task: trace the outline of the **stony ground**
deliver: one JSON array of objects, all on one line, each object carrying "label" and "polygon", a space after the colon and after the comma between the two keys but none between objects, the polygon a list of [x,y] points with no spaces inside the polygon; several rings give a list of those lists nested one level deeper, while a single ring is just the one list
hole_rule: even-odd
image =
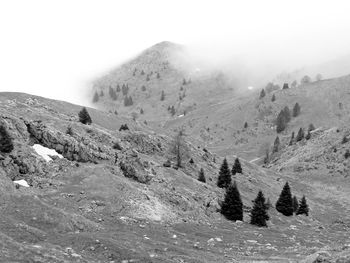
[{"label": "stony ground", "polygon": [[[214,185],[222,158],[197,146],[194,140],[187,144],[195,164],[186,163],[182,169],[162,165],[170,157],[168,150],[171,140],[168,136],[153,133],[134,122],[107,113],[90,110],[97,123],[87,127],[77,122],[76,113],[81,107],[21,94],[2,94],[0,101],[1,105],[0,114],[15,141],[14,153],[1,156],[0,186],[0,262],[237,262],[297,262],[301,261],[310,262],[322,257],[334,262],[341,257],[350,257],[349,231],[350,227],[349,208],[350,200],[347,194],[346,179],[342,173],[329,178],[324,175],[317,180],[313,177],[307,177],[306,170],[297,177],[294,171],[299,159],[308,149],[327,144],[340,136],[337,132],[332,133],[324,140],[311,141],[303,146],[286,148],[268,169],[243,161],[243,174],[235,176],[246,209],[244,222],[228,222],[217,212],[224,193]],[[274,205],[285,181],[290,181],[293,193],[300,198],[303,193],[307,196],[310,207],[310,216],[284,217],[271,208],[269,212],[271,218],[268,228],[257,228],[248,224],[251,201],[261,188]],[[52,147],[63,154],[65,158],[46,163],[30,148],[33,141]],[[25,179],[31,184],[30,188],[21,187],[16,189],[10,179]],[[205,185],[197,180],[198,169],[203,167],[208,181]],[[116,140],[123,147],[123,151],[118,151],[119,159],[115,164],[113,144]],[[120,167],[120,162],[135,167],[136,173],[124,173]],[[115,130],[125,121],[129,121],[131,131],[119,132]],[[68,125],[72,125],[75,135],[70,137],[65,132]],[[336,141],[340,155],[346,146]],[[330,151],[326,157],[329,163],[333,156]],[[320,155],[316,155],[314,160],[321,162]],[[229,164],[233,163],[234,157],[230,155]]]}]

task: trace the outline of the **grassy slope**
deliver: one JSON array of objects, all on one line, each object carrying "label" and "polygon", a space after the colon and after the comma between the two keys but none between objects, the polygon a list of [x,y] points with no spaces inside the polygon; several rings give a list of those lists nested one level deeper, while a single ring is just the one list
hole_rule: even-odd
[{"label": "grassy slope", "polygon": [[[195,163],[179,170],[161,167],[168,154],[165,147],[163,153],[142,153],[137,144],[129,145],[139,152],[139,158],[150,163],[157,174],[148,186],[124,177],[110,162],[102,162],[98,165],[82,164],[77,168],[73,163],[57,163],[52,166],[61,165],[65,171],[57,174],[40,188],[21,189],[17,190],[10,188],[15,194],[2,194],[0,237],[2,241],[1,260],[22,260],[36,257],[48,262],[78,261],[76,257],[65,252],[66,247],[72,247],[86,261],[92,262],[109,260],[136,259],[142,262],[177,262],[181,259],[190,262],[222,262],[235,259],[262,259],[266,258],[280,260],[287,258],[300,258],[328,244],[344,243],[349,234],[340,226],[332,224],[332,219],[323,216],[331,211],[336,218],[344,217],[344,211],[337,200],[320,200],[316,194],[316,186],[302,182],[291,175],[284,175],[243,161],[244,173],[235,177],[239,186],[245,206],[249,207],[258,190],[262,189],[274,204],[285,181],[290,181],[293,193],[299,196],[306,192],[311,209],[311,218],[299,217],[285,218],[272,209],[270,213],[272,219],[268,229],[258,229],[245,223],[241,225],[228,222],[212,209],[206,209],[208,202],[222,199],[223,191],[215,187],[218,169],[222,159],[216,156],[216,164],[212,155],[206,155],[202,149],[193,142],[189,146]],[[25,101],[29,95],[4,93],[0,97],[2,113],[34,119],[41,119],[50,127],[64,132],[67,124],[73,124],[75,129],[83,136],[88,136],[84,131],[85,127],[77,122],[76,118],[72,117],[81,107],[36,97],[45,107],[25,104],[21,107],[14,107],[7,100]],[[90,109],[93,116],[102,124],[95,123],[90,127],[98,134],[104,132],[123,142],[135,133],[115,133],[109,129],[113,122],[122,122],[119,117]],[[204,168],[208,184],[202,184],[196,180],[200,166]],[[146,131],[138,131],[150,136],[160,137],[164,146],[169,145],[170,139],[165,135],[155,135]],[[28,142],[18,142],[25,148]],[[223,241],[208,241],[217,237]],[[10,183],[2,178],[8,188]],[[246,212],[245,221],[250,221]],[[233,156],[228,161],[233,164]],[[318,230],[320,226],[324,227],[322,231]]]},{"label": "grassy slope", "polygon": [[[274,122],[279,111],[287,106],[292,110],[295,103],[298,102],[301,107],[301,113],[297,118],[293,118],[284,132],[279,135],[282,139],[287,140],[293,131],[297,132],[300,127],[306,129],[311,122],[317,127],[330,127],[341,125],[348,122],[350,110],[349,103],[350,95],[349,91],[350,79],[349,75],[344,77],[320,81],[305,85],[292,89],[275,91],[276,100],[275,102],[271,102],[271,93],[259,101],[257,93],[238,97],[226,100],[219,104],[207,107],[202,107],[184,117],[173,120],[166,123],[166,128],[171,129],[178,126],[185,126],[187,132],[197,139],[205,142],[211,150],[222,155],[236,154],[250,160],[260,156],[264,154],[266,146],[272,144],[277,134],[276,134]],[[246,130],[242,127],[247,120],[249,126]]]}]

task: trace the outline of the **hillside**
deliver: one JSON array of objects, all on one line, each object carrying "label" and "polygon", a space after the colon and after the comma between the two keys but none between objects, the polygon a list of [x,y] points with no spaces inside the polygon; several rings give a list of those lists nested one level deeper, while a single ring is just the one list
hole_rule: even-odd
[{"label": "hillside", "polygon": [[[108,110],[115,111],[122,115],[134,116],[141,121],[145,120],[151,124],[157,125],[176,116],[188,113],[199,107],[218,102],[228,96],[234,96],[235,81],[230,80],[221,72],[217,70],[202,68],[200,64],[192,60],[188,52],[184,46],[179,45],[169,42],[161,42],[149,48],[133,59],[125,63],[113,70],[108,74],[96,80],[93,85],[93,93],[90,94],[92,99],[95,91],[99,96],[99,100],[95,104],[97,108]],[[132,105],[125,106],[125,99],[132,97]],[[162,92],[165,93],[162,99]],[[171,112],[170,108],[174,108]]]},{"label": "hillside", "polygon": [[[217,174],[223,158],[209,152],[192,140],[185,142],[189,150],[182,169],[174,166],[174,157],[170,152],[172,137],[150,131],[137,123],[106,112],[89,109],[93,123],[87,126],[78,122],[77,113],[82,107],[79,106],[20,93],[0,93],[0,110],[1,122],[8,130],[15,143],[15,149],[9,154],[0,154],[0,185],[1,192],[0,213],[0,260],[21,262],[30,259],[42,262],[224,262],[270,259],[277,262],[300,259],[328,245],[339,246],[345,244],[348,237],[348,229],[323,214],[330,213],[336,218],[346,218],[344,210],[339,209],[338,199],[320,200],[316,194],[317,188],[296,178],[292,174],[269,170],[242,160],[243,172],[234,177],[240,189],[245,209],[244,222],[232,223],[223,218],[218,211],[224,194],[223,190],[216,187]],[[249,225],[249,211],[258,190],[263,189],[274,205],[286,179],[291,183],[293,193],[299,197],[306,192],[311,210],[311,216],[283,217],[273,207],[269,211],[271,219],[268,228],[259,228]],[[47,162],[33,150],[34,143],[53,149],[64,156]],[[16,187],[11,180],[25,179],[31,187]],[[208,183],[199,182],[197,178],[200,167],[204,169]],[[125,122],[131,130],[121,131],[116,130]],[[162,166],[167,160],[173,160],[170,167]],[[72,133],[66,134],[67,126],[72,127]],[[231,167],[233,156],[228,159]],[[116,152],[119,157],[115,163]],[[117,141],[119,147],[113,147]],[[195,162],[189,162],[190,156]]]},{"label": "hillside", "polygon": [[[306,130],[311,123],[316,127],[331,128],[337,126],[341,126],[349,122],[350,109],[348,101],[350,100],[349,85],[350,87],[350,76],[344,76],[344,77],[319,81],[283,90],[278,90],[267,93],[265,97],[260,100],[258,92],[237,96],[231,99],[224,100],[220,103],[198,109],[183,117],[171,120],[166,123],[165,128],[170,129],[181,126],[196,139],[204,142],[207,148],[221,155],[226,155],[233,153],[242,157],[248,160],[253,160],[262,157],[265,153],[266,149],[271,149],[273,142],[277,135],[282,139],[289,140],[292,132],[297,133],[301,126]],[[286,130],[279,134],[277,134],[275,122],[279,112],[287,105],[292,113],[295,103],[299,103],[301,110],[300,115],[293,117],[287,126]],[[274,94],[276,98],[275,102],[270,101]],[[244,128],[245,121],[249,127]]]}]

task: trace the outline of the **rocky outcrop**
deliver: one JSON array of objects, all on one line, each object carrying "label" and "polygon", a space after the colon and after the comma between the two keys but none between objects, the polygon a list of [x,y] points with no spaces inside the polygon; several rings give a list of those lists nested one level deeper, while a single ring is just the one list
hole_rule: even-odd
[{"label": "rocky outcrop", "polygon": [[112,159],[113,155],[113,150],[107,147],[98,146],[96,142],[92,141],[87,138],[83,137],[78,137],[76,138],[62,133],[56,130],[54,130],[46,126],[40,121],[25,121],[27,128],[28,133],[30,134],[31,138],[35,140],[42,145],[49,148],[54,149],[59,153],[69,160],[73,161],[86,162],[95,162],[99,160],[107,160]]}]

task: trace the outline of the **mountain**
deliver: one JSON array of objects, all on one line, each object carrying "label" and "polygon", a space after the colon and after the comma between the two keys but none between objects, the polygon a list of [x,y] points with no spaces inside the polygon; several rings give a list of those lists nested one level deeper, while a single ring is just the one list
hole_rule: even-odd
[{"label": "mountain", "polygon": [[[186,114],[199,107],[220,101],[225,98],[234,96],[235,81],[231,78],[229,78],[219,70],[208,69],[197,60],[193,58],[185,47],[180,45],[169,42],[161,42],[149,48],[133,59],[125,63],[113,70],[108,74],[94,81],[91,99],[96,91],[99,95],[103,94],[95,105],[98,108],[106,110],[117,111],[119,114],[132,116],[140,121],[145,121],[156,126],[161,125],[161,123],[176,116]],[[126,101],[130,96],[132,99],[132,105],[125,106]]]},{"label": "mountain", "polygon": [[[223,158],[209,151],[189,134],[184,136],[183,147],[187,148],[182,167],[175,166],[175,156],[171,151],[174,141],[173,137],[154,131],[141,123],[112,113],[87,108],[92,120],[92,125],[85,125],[79,122],[78,116],[81,106],[20,93],[0,93],[0,121],[14,141],[14,149],[9,153],[0,154],[0,261],[7,262],[13,261],[20,262],[31,260],[47,262],[224,262],[258,260],[272,260],[278,262],[289,260],[300,260],[326,246],[343,246],[348,241],[347,217],[348,211],[343,206],[345,197],[321,198],[319,190],[326,184],[316,184],[296,177],[288,162],[291,158],[286,153],[299,154],[299,144],[286,149],[270,168],[264,168],[241,159],[243,173],[233,176],[240,190],[244,207],[244,222],[229,222],[219,213],[225,190],[216,186],[217,176]],[[293,194],[299,197],[306,193],[311,212],[309,217],[302,216],[284,217],[273,207],[286,180],[291,184]],[[268,223],[268,228],[259,228],[248,224],[252,201],[261,188],[273,204],[269,211],[271,219]],[[38,144],[58,152],[63,158],[51,156],[52,161],[46,162],[32,146]],[[31,187],[16,187],[12,180],[25,179]],[[197,181],[198,171],[203,168],[207,183]],[[121,124],[128,124],[129,130],[118,131]],[[231,169],[235,158],[231,153],[228,160]],[[349,145],[345,144],[342,148],[338,147],[339,155]],[[333,141],[332,137],[327,137],[327,141]],[[342,254],[350,251],[344,248]],[[336,137],[346,132],[342,130]],[[345,219],[340,223],[337,218]],[[313,137],[309,143],[317,138]]]}]

